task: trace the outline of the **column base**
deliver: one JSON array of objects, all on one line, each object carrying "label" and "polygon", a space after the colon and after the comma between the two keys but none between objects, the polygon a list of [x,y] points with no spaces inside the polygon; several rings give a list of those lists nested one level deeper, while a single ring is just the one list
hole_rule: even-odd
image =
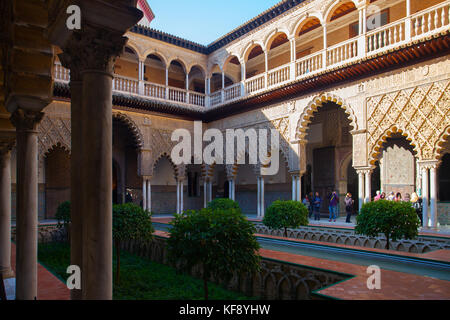
[{"label": "column base", "polygon": [[15,274],[13,270],[11,269],[13,268],[10,268],[6,269],[0,270],[0,274],[2,274],[3,278],[3,279],[14,278],[15,278]]}]

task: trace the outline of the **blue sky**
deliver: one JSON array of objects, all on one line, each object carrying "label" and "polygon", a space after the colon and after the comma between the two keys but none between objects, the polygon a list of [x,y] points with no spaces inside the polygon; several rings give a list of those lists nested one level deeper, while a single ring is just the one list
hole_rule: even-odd
[{"label": "blue sky", "polygon": [[147,0],[156,17],[151,23],[151,27],[201,44],[206,45],[231,31],[235,28],[268,9],[281,0]]}]

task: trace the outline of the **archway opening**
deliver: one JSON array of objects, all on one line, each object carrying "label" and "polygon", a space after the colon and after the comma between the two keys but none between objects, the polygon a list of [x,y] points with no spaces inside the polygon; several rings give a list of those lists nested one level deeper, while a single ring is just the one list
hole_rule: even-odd
[{"label": "archway opening", "polygon": [[373,185],[374,181],[372,178],[372,196],[374,196],[374,192],[377,190],[384,192],[388,195],[393,191],[396,195],[399,191],[404,199],[407,192],[410,196],[416,189],[416,177],[417,167],[414,148],[406,138],[399,133],[394,133],[382,144],[376,167],[379,171],[379,184],[380,188],[376,189],[376,185]]},{"label": "archway opening", "polygon": [[171,87],[182,89],[186,89],[186,68],[181,62],[177,60],[173,60],[170,64],[169,66],[168,73],[168,85]]},{"label": "archway opening", "polygon": [[117,75],[136,80],[138,80],[139,74],[139,63],[138,65],[139,59],[137,54],[133,49],[129,47],[125,47],[124,51],[116,61],[114,67],[114,73]]},{"label": "archway opening", "polygon": [[188,76],[189,82],[189,90],[192,91],[203,94],[205,94],[205,77],[204,72],[201,68],[197,66],[193,66],[190,71]]},{"label": "archway opening", "polygon": [[166,66],[162,58],[155,54],[149,54],[146,58],[144,65],[144,80],[149,82],[161,85],[166,85]]},{"label": "archway opening", "polygon": [[261,46],[260,45],[256,45],[247,53],[246,62],[246,79],[248,79],[256,76],[265,72],[265,57],[264,52]]},{"label": "archway opening", "polygon": [[290,62],[290,43],[285,33],[280,32],[273,36],[273,38],[269,41],[268,60],[268,70],[276,68],[286,64]]},{"label": "archway opening", "polygon": [[[176,188],[177,182],[175,176],[175,167],[168,155],[163,155],[156,163],[153,170],[154,173],[151,181],[152,185],[152,199],[157,199],[157,201],[152,201],[152,212],[160,214],[172,214],[176,212],[177,204],[177,197]],[[186,192],[186,188],[183,188],[184,192]]]},{"label": "archway opening", "polygon": [[128,125],[121,118],[113,118],[113,141],[112,145],[113,151],[113,179],[115,179],[115,187],[113,184],[113,196],[115,204],[121,204],[126,202],[126,194],[130,195],[134,203],[139,204],[141,196],[141,179],[138,175],[138,166],[137,162],[138,154],[138,147],[136,139]]},{"label": "archway opening", "polygon": [[343,108],[334,102],[326,101],[313,114],[313,118],[306,131],[306,160],[312,171],[311,184],[311,188],[314,195],[317,191],[322,199],[320,212],[324,214],[328,214],[329,199],[334,190],[340,195],[339,204],[343,203],[343,198],[348,189],[348,167],[342,165],[352,152],[351,123]]},{"label": "archway opening", "polygon": [[242,78],[241,67],[239,60],[236,56],[231,56],[224,65],[224,71],[227,76],[231,79],[235,79],[231,85],[235,83],[240,82]]}]

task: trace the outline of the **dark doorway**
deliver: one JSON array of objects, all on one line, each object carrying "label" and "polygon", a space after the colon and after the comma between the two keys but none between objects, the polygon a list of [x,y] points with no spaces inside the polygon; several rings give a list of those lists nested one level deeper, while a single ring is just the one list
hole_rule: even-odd
[{"label": "dark doorway", "polygon": [[359,208],[358,183],[358,176],[356,171],[353,167],[351,162],[350,162],[347,169],[347,192],[351,193],[352,197],[355,202],[354,203],[354,209]]},{"label": "dark doorway", "polygon": [[314,165],[313,170],[313,177],[314,193],[318,191],[322,199],[321,212],[328,212],[329,201],[328,199],[332,192],[335,188],[335,147],[326,147],[326,148],[313,149],[313,161]]},{"label": "dark doorway", "polygon": [[439,198],[438,196],[439,201],[444,202],[449,202],[450,200],[450,154],[448,153],[443,156],[441,165],[440,166],[438,170],[439,188]]}]

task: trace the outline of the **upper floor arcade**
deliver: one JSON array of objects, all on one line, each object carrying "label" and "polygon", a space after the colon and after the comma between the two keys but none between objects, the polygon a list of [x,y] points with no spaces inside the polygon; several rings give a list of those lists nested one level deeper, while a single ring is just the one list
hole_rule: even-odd
[{"label": "upper floor arcade", "polygon": [[[213,108],[279,89],[298,82],[379,56],[409,45],[448,33],[450,22],[450,0],[316,0],[303,1],[291,8],[282,7],[290,1],[284,1],[208,46],[203,46],[153,30],[137,27],[127,34],[129,41],[122,55],[117,59],[114,70],[113,90],[125,94],[183,106]],[[54,77],[58,82],[69,82],[69,72],[56,59]],[[271,10],[280,14],[263,23],[261,19]],[[248,32],[240,36],[242,27],[247,27]]]}]

